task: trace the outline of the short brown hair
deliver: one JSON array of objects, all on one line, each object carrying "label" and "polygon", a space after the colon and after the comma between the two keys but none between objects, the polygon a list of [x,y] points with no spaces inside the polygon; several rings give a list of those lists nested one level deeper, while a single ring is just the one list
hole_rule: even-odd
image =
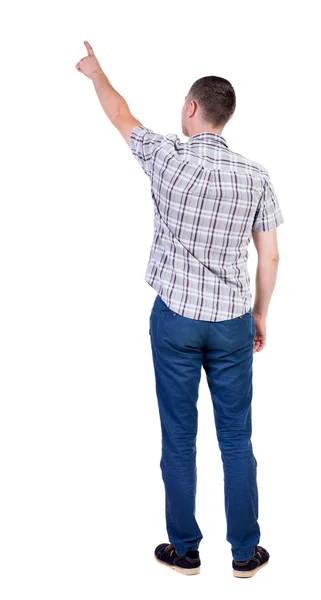
[{"label": "short brown hair", "polygon": [[214,127],[220,127],[225,125],[235,110],[236,102],[236,98],[234,89],[229,81],[223,78],[216,76],[205,76],[195,81],[191,87],[187,95],[189,100],[195,100],[199,106],[202,119],[207,123]]}]

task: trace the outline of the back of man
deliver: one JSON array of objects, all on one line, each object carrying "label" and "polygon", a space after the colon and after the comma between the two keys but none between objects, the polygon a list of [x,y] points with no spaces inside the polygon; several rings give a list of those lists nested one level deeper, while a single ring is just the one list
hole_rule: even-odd
[{"label": "back of man", "polygon": [[[231,150],[222,134],[222,130],[235,111],[236,101],[234,89],[226,79],[214,76],[203,77],[194,83],[187,94],[182,110],[182,132],[190,139],[184,144],[176,134],[160,135],[145,127],[131,113],[125,100],[111,85],[88,42],[84,42],[88,53],[75,67],[92,80],[104,111],[122,135],[150,179],[154,213],[154,236],[145,278],[157,293],[150,317],[150,337],[162,435],[161,471],[164,483],[166,524],[169,541],[158,545],[153,553],[157,561],[183,574],[200,573],[199,545],[203,537],[195,516],[196,480],[196,440],[198,423],[197,402],[201,372],[204,367],[213,405],[216,430],[223,463],[227,540],[231,544],[233,576],[250,577],[269,562],[269,553],[259,544],[257,465],[251,442],[252,363],[254,353],[264,349],[266,337],[266,317],[276,278],[279,259],[275,229],[284,221],[281,210],[267,170],[262,165]],[[258,255],[255,298],[252,311],[249,275],[247,269],[248,245],[252,236]]]},{"label": "back of man", "polygon": [[161,136],[142,126],[137,126],[133,129],[130,148],[150,178],[154,209],[154,237],[145,279],[157,292],[169,308],[181,315],[200,320],[217,321],[234,318],[248,311],[251,306],[250,280],[247,267],[248,247],[253,231],[266,231],[275,228],[284,221],[268,171],[258,163],[244,157],[229,148],[224,137],[217,133],[207,131],[195,134],[184,144],[175,133]]}]

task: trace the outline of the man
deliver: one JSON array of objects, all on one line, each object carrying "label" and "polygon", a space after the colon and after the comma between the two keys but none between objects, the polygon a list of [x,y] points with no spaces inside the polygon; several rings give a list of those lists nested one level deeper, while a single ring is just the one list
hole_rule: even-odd
[{"label": "man", "polygon": [[[150,316],[150,336],[162,435],[161,469],[165,488],[166,520],[169,543],[161,543],[155,550],[156,560],[184,574],[200,573],[199,543],[203,537],[195,517],[197,408],[198,392],[202,366],[205,371],[213,403],[217,436],[223,462],[227,539],[231,545],[233,576],[250,577],[269,562],[269,553],[259,545],[257,466],[251,443],[252,354],[263,350],[266,339],[266,319],[270,300],[275,285],[279,260],[276,228],[285,221],[267,170],[263,166],[232,151],[221,134],[235,110],[236,101],[233,86],[225,79],[211,75],[197,80],[188,91],[182,111],[182,133],[190,139],[184,144],[176,134],[159,135],[133,117],[125,100],[110,84],[88,42],[84,42],[88,53],[75,67],[91,79],[105,113],[124,138],[150,180],[154,211],[154,236],[145,279],[158,292]],[[249,274],[247,270],[248,245],[252,237],[258,254],[255,301],[252,310]]]}]

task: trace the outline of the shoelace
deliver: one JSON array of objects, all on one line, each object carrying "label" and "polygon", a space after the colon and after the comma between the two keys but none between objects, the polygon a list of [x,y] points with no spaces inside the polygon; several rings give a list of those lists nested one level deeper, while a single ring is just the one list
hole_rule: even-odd
[{"label": "shoelace", "polygon": [[167,550],[171,549],[170,554],[171,557],[173,553],[174,553],[175,549],[173,545],[174,544],[169,543],[171,544],[169,544],[165,547],[165,551],[169,551]]}]

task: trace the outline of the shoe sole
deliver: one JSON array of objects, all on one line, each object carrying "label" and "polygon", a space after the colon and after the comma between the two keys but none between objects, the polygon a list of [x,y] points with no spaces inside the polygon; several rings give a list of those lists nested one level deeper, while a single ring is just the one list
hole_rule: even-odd
[{"label": "shoe sole", "polygon": [[160,560],[154,555],[155,560],[159,563],[176,571],[181,574],[188,575],[192,575],[199,574],[200,572],[200,567],[198,567],[190,569],[182,568],[178,566],[168,564],[163,561]]},{"label": "shoe sole", "polygon": [[233,569],[233,575],[234,577],[243,578],[248,578],[254,576],[259,570],[268,565],[269,561],[268,559],[268,561],[257,567],[257,568],[247,572],[245,571],[238,571]]}]

